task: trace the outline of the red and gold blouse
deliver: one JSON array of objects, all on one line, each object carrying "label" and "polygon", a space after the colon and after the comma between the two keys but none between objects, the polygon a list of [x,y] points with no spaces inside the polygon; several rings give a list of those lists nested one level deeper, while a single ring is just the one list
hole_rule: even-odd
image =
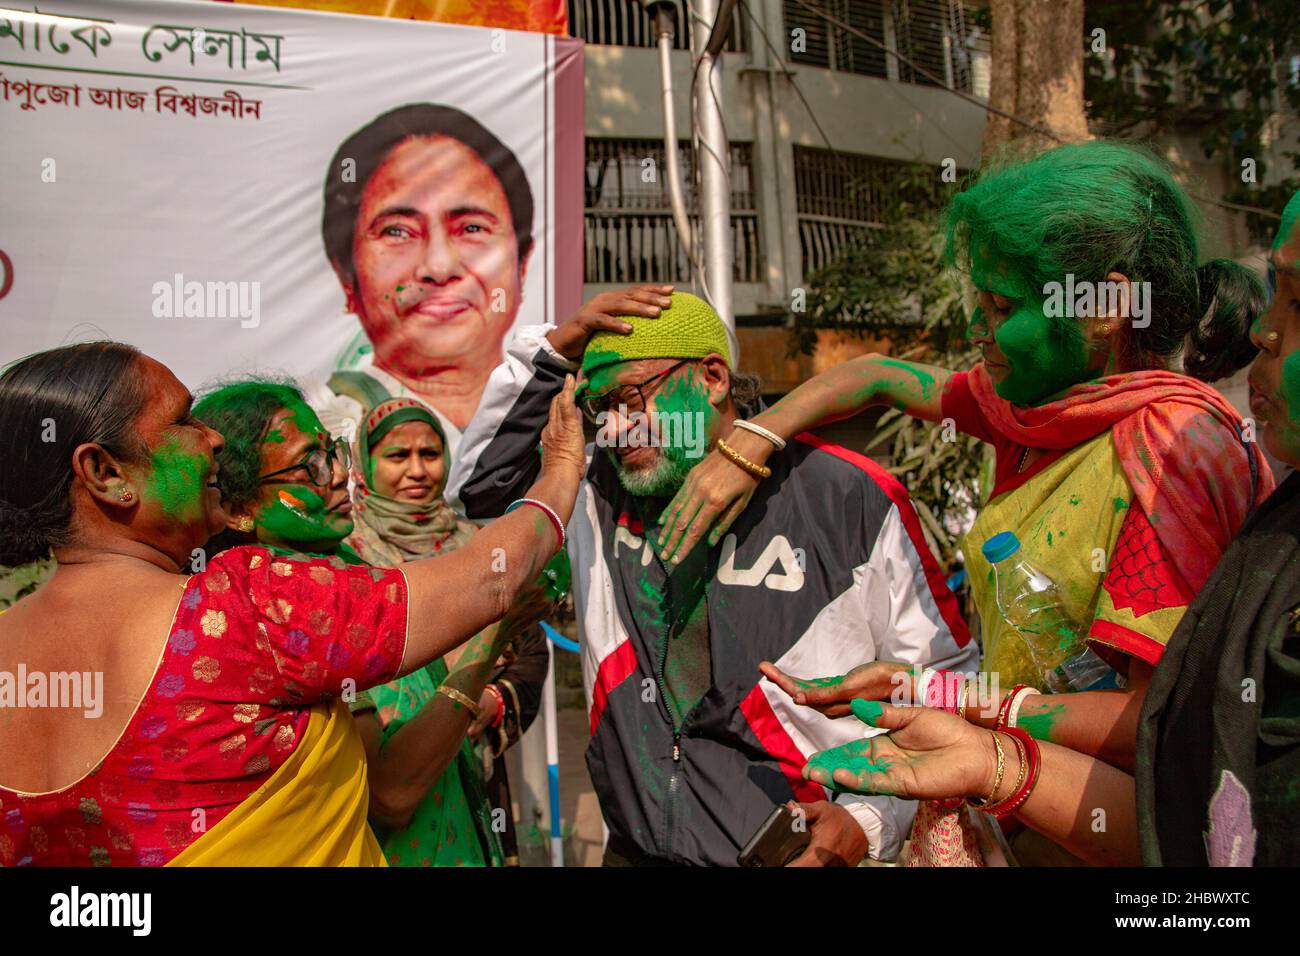
[{"label": "red and gold blouse", "polygon": [[398,569],[349,566],[339,559],[276,554],[263,547],[239,547],[216,556],[205,571],[188,579],[153,680],[116,744],[92,771],[71,786],[38,795],[0,789],[0,865],[164,865],[214,826],[264,782],[294,751],[306,726],[311,706],[328,696],[349,693],[391,680],[400,668],[406,644],[407,588]]}]

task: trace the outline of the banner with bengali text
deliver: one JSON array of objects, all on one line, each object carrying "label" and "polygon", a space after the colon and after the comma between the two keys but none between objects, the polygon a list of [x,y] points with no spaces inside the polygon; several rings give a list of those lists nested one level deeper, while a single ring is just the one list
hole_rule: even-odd
[{"label": "banner with bengali text", "polygon": [[0,5],[0,364],[60,344],[106,337],[130,343],[169,366],[191,389],[247,372],[289,375],[320,386],[336,369],[388,368],[402,381],[449,383],[443,415],[462,427],[512,327],[550,321],[574,311],[581,297],[582,43],[545,33],[193,0],[46,0],[37,6]]}]

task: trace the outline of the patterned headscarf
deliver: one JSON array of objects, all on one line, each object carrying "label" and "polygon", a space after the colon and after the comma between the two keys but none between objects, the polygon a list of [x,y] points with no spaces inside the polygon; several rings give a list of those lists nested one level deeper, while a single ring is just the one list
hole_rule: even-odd
[{"label": "patterned headscarf", "polygon": [[443,446],[445,475],[451,470],[446,437],[436,415],[426,406],[412,398],[404,397],[389,400],[375,406],[358,429],[354,444],[353,496],[355,529],[349,543],[368,563],[383,566],[396,566],[403,562],[450,552],[467,541],[476,529],[474,525],[460,518],[441,495],[432,504],[422,505],[400,501],[379,494],[372,488],[373,476],[372,451],[386,434],[399,425],[413,421],[426,422],[437,434]]}]

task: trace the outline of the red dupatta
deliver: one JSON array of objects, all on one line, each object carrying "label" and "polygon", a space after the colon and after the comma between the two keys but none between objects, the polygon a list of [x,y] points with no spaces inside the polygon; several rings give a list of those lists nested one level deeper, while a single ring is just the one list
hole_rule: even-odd
[{"label": "red dupatta", "polygon": [[1178,556],[1180,572],[1191,587],[1199,590],[1250,510],[1274,490],[1274,479],[1265,460],[1241,440],[1242,418],[1218,391],[1188,376],[1164,370],[1147,370],[1111,375],[1072,387],[1060,399],[1035,407],[1016,406],[998,396],[983,362],[968,374],[971,391],[989,425],[1014,443],[1046,450],[1070,449],[1110,429],[1119,460],[1133,491],[1134,502],[1143,509],[1167,554]]}]

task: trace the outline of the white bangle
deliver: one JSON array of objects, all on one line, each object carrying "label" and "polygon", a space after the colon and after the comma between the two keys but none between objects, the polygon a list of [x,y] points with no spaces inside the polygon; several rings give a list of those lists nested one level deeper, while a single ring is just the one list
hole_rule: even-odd
[{"label": "white bangle", "polygon": [[937,669],[931,668],[925,668],[917,681],[915,691],[915,699],[912,706],[925,707],[930,683],[934,680],[939,673]]},{"label": "white bangle", "polygon": [[1025,687],[1018,691],[1009,708],[1005,727],[1010,728],[1015,728],[1019,711],[1023,703],[1028,696],[1040,695],[1039,691],[1031,687]]},{"label": "white bangle", "polygon": [[746,420],[736,420],[732,422],[734,426],[758,435],[766,439],[774,445],[777,450],[784,450],[786,446],[786,441],[771,431],[761,426]]}]

